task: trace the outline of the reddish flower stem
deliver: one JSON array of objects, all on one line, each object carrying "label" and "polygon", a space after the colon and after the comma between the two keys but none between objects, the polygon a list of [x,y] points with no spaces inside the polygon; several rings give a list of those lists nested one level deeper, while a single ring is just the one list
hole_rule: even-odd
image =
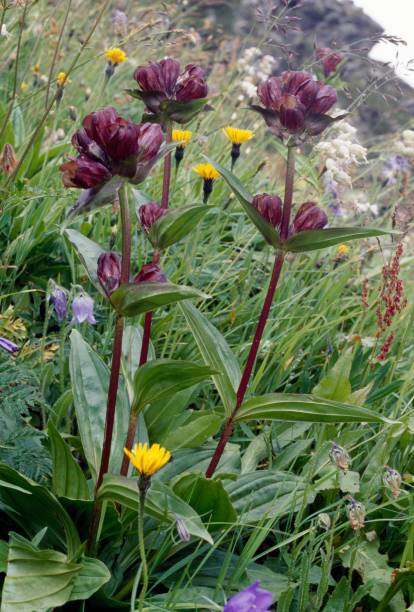
[{"label": "reddish flower stem", "polygon": [[[119,381],[120,368],[122,352],[123,324],[123,317],[117,316],[115,324],[111,369],[107,400],[107,404],[104,435],[100,466],[95,487],[95,498],[87,544],[87,550],[90,551],[94,545],[101,512],[101,505],[97,498],[97,493],[108,470],[115,417],[116,403]],[[125,183],[121,188],[119,194],[122,231],[122,252],[121,285],[129,282],[130,270],[131,246],[131,231],[128,200],[127,193],[127,186]]]},{"label": "reddish flower stem", "polygon": [[[147,312],[145,315],[140,357],[139,363],[139,367],[143,365],[147,362],[150,342],[153,312]],[[171,152],[169,152],[164,159],[163,176],[163,187],[161,205],[164,209],[168,208],[171,174]],[[131,449],[133,445],[135,437],[137,425],[137,416],[131,412],[126,440],[124,448]],[[120,472],[121,476],[128,476],[129,460],[124,454]],[[172,138],[172,124],[166,125],[166,143],[169,144]],[[158,264],[160,257],[160,252],[157,248],[154,252],[152,262]]]},{"label": "reddish flower stem", "polygon": [[[239,385],[236,396],[236,405],[232,413],[228,419],[223,430],[217,446],[205,474],[206,478],[211,478],[215,471],[221,458],[234,427],[234,422],[237,414],[243,402],[251,375],[255,362],[262,337],[269,314],[274,296],[280,276],[285,257],[283,252],[276,252],[272,273],[267,292],[246,363]],[[294,148],[289,146],[288,151],[283,209],[281,227],[281,236],[282,240],[286,239],[288,235],[293,196],[293,190],[295,166]]]}]

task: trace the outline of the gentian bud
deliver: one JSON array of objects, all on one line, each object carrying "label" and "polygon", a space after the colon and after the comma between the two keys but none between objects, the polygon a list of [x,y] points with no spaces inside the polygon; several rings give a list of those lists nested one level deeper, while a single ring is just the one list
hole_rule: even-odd
[{"label": "gentian bud", "polygon": [[400,473],[396,470],[388,466],[385,466],[385,471],[383,477],[383,481],[385,486],[386,486],[391,490],[392,494],[395,498],[399,497],[401,491],[400,490],[402,479]]},{"label": "gentian bud", "polygon": [[50,287],[49,302],[53,305],[58,321],[61,322],[66,318],[67,314],[67,296],[65,291],[51,280],[50,283]]},{"label": "gentian bud", "polygon": [[302,204],[297,212],[293,222],[294,231],[299,232],[312,229],[322,229],[327,225],[328,221],[326,213],[313,202],[307,202]]},{"label": "gentian bud", "polygon": [[271,609],[273,596],[270,592],[260,588],[260,582],[258,581],[249,586],[245,589],[231,598],[224,607],[223,612],[249,612],[254,610],[256,612],[267,612]]},{"label": "gentian bud", "polygon": [[104,252],[99,256],[97,264],[97,275],[102,286],[108,296],[119,287],[121,276],[121,259],[115,252]]},{"label": "gentian bud", "polygon": [[333,441],[330,453],[330,457],[333,463],[334,463],[345,473],[347,472],[351,463],[350,457],[347,451],[343,448],[338,445]]},{"label": "gentian bud", "polygon": [[165,210],[156,202],[149,202],[141,206],[138,211],[139,215],[140,222],[145,232],[147,233],[151,227],[159,218],[165,214]]},{"label": "gentian bud", "polygon": [[191,539],[191,535],[183,518],[177,515],[176,516],[176,527],[178,534],[180,538],[183,542],[187,542]]},{"label": "gentian bud", "polygon": [[0,337],[0,347],[10,353],[14,353],[18,351],[20,349],[19,348],[16,344],[9,340],[3,337]]},{"label": "gentian bud", "polygon": [[86,321],[92,324],[96,324],[96,320],[93,313],[94,301],[88,294],[82,293],[75,297],[72,303],[72,314],[73,312],[72,324],[80,324]]},{"label": "gentian bud", "polygon": [[165,275],[158,265],[153,263],[149,263],[143,265],[140,271],[133,280],[135,284],[151,282],[157,282],[162,283],[168,281]]},{"label": "gentian bud", "polygon": [[344,55],[331,49],[327,47],[316,49],[317,58],[321,60],[322,65],[325,77],[328,77],[332,74],[336,72],[338,66],[344,58]]},{"label": "gentian bud", "polygon": [[281,221],[282,217],[282,202],[280,198],[275,195],[270,195],[265,193],[263,194],[259,194],[253,197],[252,206],[257,209],[263,218],[275,227],[279,225]]},{"label": "gentian bud", "polygon": [[17,165],[17,159],[13,148],[11,144],[6,143],[3,148],[0,158],[0,167],[3,172],[8,176],[12,174]]}]

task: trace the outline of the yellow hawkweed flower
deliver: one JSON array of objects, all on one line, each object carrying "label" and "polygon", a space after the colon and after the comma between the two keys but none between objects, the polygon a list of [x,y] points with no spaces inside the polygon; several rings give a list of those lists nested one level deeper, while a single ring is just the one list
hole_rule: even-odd
[{"label": "yellow hawkweed flower", "polygon": [[228,126],[222,129],[224,133],[228,139],[232,144],[240,145],[246,142],[254,137],[254,133],[250,130],[236,128],[231,126]]},{"label": "yellow hawkweed flower", "polygon": [[124,447],[124,452],[127,456],[133,465],[144,478],[149,478],[158,471],[166,464],[170,461],[171,453],[158,444],[154,444],[149,447],[147,443],[144,444],[140,443],[135,445],[131,451]]},{"label": "yellow hawkweed flower", "polygon": [[41,64],[37,63],[32,67],[32,73],[36,75],[40,74],[40,65]]},{"label": "yellow hawkweed flower", "polygon": [[127,59],[127,55],[122,49],[115,47],[111,48],[109,48],[104,54],[106,59],[114,65],[117,65],[126,61]]},{"label": "yellow hawkweed flower", "polygon": [[58,73],[56,80],[58,87],[63,87],[70,82],[65,72],[62,71]]},{"label": "yellow hawkweed flower", "polygon": [[23,81],[20,86],[21,91],[24,93],[29,89],[29,86],[27,82]]},{"label": "yellow hawkweed flower", "polygon": [[183,148],[187,146],[190,141],[192,137],[192,132],[187,130],[181,130],[173,129],[172,132],[172,141],[175,142],[179,142],[179,146]]},{"label": "yellow hawkweed flower", "polygon": [[196,165],[193,169],[199,176],[205,180],[214,180],[220,177],[220,173],[216,170],[212,164],[208,163],[201,163]]},{"label": "yellow hawkweed flower", "polygon": [[349,252],[350,251],[350,247],[346,244],[340,244],[337,248],[336,252],[336,256],[338,257],[342,257],[346,256]]},{"label": "yellow hawkweed flower", "polygon": [[203,178],[204,182],[203,189],[203,202],[207,203],[209,197],[213,189],[213,181],[220,177],[220,173],[209,163],[201,163],[192,168],[199,176]]}]

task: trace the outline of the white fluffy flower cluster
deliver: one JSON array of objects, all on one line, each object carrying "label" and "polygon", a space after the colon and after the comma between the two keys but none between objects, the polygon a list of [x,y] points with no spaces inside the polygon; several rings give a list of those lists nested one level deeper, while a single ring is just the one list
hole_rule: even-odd
[{"label": "white fluffy flower cluster", "polygon": [[407,130],[409,129],[403,131],[401,135],[401,139],[397,141],[396,146],[396,151],[401,154],[409,158],[414,158],[414,130]]},{"label": "white fluffy flower cluster", "polygon": [[351,177],[350,173],[354,165],[366,162],[367,150],[356,141],[356,128],[346,122],[341,121],[332,128],[329,139],[319,142],[315,147],[315,152],[317,152],[324,163],[330,179],[341,185],[351,185]]},{"label": "white fluffy flower cluster", "polygon": [[261,50],[257,47],[251,47],[245,50],[237,62],[237,69],[244,77],[240,84],[240,86],[243,92],[249,99],[256,95],[256,89],[258,84],[266,79],[271,75],[276,62],[276,61],[272,56],[263,54]]}]

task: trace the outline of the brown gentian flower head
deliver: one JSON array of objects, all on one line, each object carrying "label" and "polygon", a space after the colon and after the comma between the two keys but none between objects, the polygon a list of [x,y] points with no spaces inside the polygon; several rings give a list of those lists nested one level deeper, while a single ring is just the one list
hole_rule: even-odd
[{"label": "brown gentian flower head", "polygon": [[139,86],[138,90],[130,91],[131,94],[143,100],[148,111],[155,115],[164,115],[180,123],[188,121],[202,108],[203,104],[197,105],[191,105],[191,110],[188,105],[197,100],[203,101],[208,92],[203,70],[195,64],[186,65],[184,71],[180,73],[180,63],[170,58],[166,58],[158,62],[152,62],[146,65],[138,66],[133,75]]},{"label": "brown gentian flower head", "polygon": [[97,264],[97,276],[105,292],[108,296],[119,287],[121,278],[121,259],[115,252],[104,252],[99,256]]},{"label": "brown gentian flower head", "polygon": [[275,227],[280,225],[282,217],[282,200],[276,195],[271,195],[265,193],[261,194],[257,194],[252,201],[252,206],[257,209],[263,218]]},{"label": "brown gentian flower head", "polygon": [[158,265],[154,263],[149,263],[143,265],[139,273],[135,276],[134,281],[135,284],[153,282],[166,282],[167,280],[166,276]]},{"label": "brown gentian flower head", "polygon": [[72,143],[79,153],[78,158],[71,158],[59,168],[63,173],[63,181],[65,186],[69,187],[90,188],[102,185],[115,175],[126,177],[134,183],[141,182],[146,176],[154,163],[163,140],[161,128],[153,124],[135,124],[120,117],[114,108],[107,107],[99,111],[91,113],[84,119],[82,128],[76,132],[72,138]]},{"label": "brown gentian flower head", "polygon": [[317,58],[321,61],[322,66],[325,77],[328,77],[336,72],[338,66],[342,61],[344,59],[344,55],[331,49],[327,47],[317,48],[316,53]]},{"label": "brown gentian flower head", "polygon": [[258,96],[264,107],[252,106],[251,108],[261,113],[272,132],[282,139],[287,136],[294,136],[299,137],[303,140],[306,136],[315,136],[320,134],[334,119],[326,114],[337,101],[337,96],[334,88],[320,81],[315,80],[309,72],[285,71],[278,77],[271,77],[257,87]]},{"label": "brown gentian flower head", "polygon": [[149,202],[140,206],[138,213],[139,215],[140,222],[145,232],[147,233],[151,227],[166,211],[156,202]]},{"label": "brown gentian flower head", "polygon": [[293,221],[293,229],[295,233],[306,230],[317,229],[322,229],[328,224],[328,218],[325,212],[313,202],[306,202],[301,205],[296,214]]}]

